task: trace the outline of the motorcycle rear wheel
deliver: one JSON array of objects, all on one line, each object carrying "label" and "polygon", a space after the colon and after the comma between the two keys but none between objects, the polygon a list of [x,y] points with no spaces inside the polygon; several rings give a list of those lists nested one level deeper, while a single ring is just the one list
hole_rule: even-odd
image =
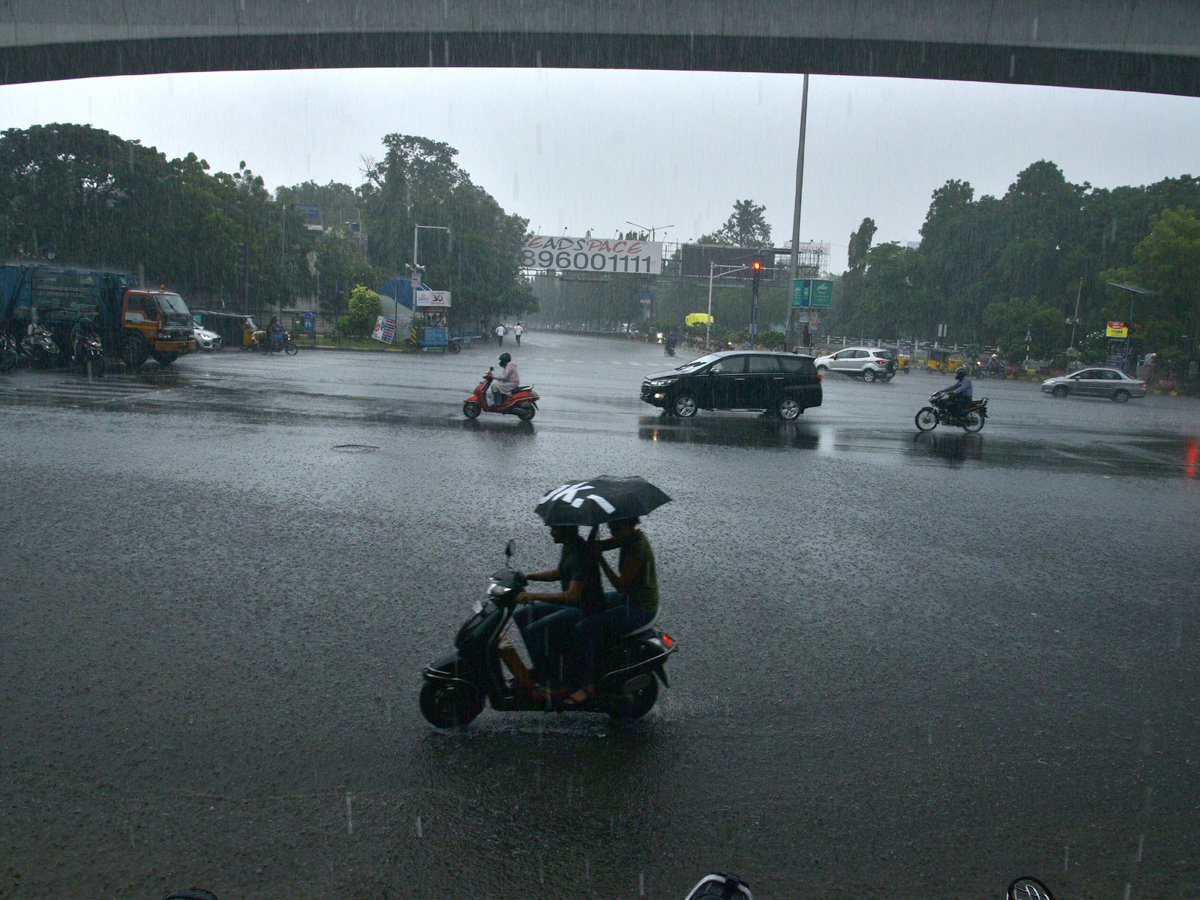
[{"label": "motorcycle rear wheel", "polygon": [[19,355],[5,350],[0,356],[0,372],[7,372],[17,368],[19,361]]},{"label": "motorcycle rear wheel", "polygon": [[963,414],[961,421],[963,429],[970,433],[975,433],[981,430],[984,424],[984,417],[976,410],[970,410]]},{"label": "motorcycle rear wheel", "polygon": [[933,407],[925,407],[918,411],[915,418],[915,424],[919,431],[926,432],[933,430],[938,425],[938,413]]},{"label": "motorcycle rear wheel", "polygon": [[430,724],[443,729],[462,727],[474,720],[484,708],[484,695],[473,686],[463,681],[428,680],[422,687],[419,699],[420,710]]}]

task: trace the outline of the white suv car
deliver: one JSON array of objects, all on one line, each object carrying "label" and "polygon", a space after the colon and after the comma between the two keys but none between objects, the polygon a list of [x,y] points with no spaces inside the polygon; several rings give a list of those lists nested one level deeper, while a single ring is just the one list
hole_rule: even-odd
[{"label": "white suv car", "polygon": [[891,380],[897,370],[897,362],[892,350],[878,348],[858,347],[849,347],[829,355],[818,357],[815,361],[816,370],[822,375],[833,372],[861,378],[867,382]]}]

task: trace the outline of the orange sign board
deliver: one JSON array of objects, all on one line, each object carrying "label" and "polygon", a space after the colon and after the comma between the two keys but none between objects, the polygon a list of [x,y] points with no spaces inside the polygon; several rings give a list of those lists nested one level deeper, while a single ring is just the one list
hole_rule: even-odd
[{"label": "orange sign board", "polygon": [[1110,338],[1128,338],[1128,330],[1125,323],[1116,321],[1108,321],[1106,331],[1106,336]]}]

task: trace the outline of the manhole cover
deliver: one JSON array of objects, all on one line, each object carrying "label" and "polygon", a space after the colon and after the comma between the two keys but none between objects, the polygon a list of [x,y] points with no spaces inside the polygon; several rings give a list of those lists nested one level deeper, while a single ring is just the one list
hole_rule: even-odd
[{"label": "manhole cover", "polygon": [[342,445],[337,445],[332,448],[335,452],[350,453],[367,453],[376,451],[380,448],[374,445],[356,444],[346,444]]}]

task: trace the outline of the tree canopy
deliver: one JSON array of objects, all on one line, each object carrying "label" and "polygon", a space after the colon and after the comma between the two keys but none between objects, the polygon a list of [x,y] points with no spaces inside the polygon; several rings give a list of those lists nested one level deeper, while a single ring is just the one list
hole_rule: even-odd
[{"label": "tree canopy", "polygon": [[834,305],[823,323],[832,329],[887,338],[933,339],[939,324],[947,325],[947,340],[958,343],[997,345],[1007,352],[1023,351],[1029,333],[1032,354],[1048,358],[1066,349],[1077,299],[1084,332],[1102,330],[1105,320],[1127,318],[1130,295],[1107,286],[1110,281],[1136,281],[1161,293],[1143,303],[1133,329],[1151,348],[1164,349],[1196,333],[1196,299],[1187,286],[1200,272],[1200,248],[1193,243],[1194,210],[1200,209],[1200,181],[1187,175],[1146,186],[1103,189],[1069,183],[1056,165],[1043,159],[1020,172],[1003,197],[978,197],[968,182],[951,179],[933,192],[917,249],[869,245],[875,224],[868,218],[850,238],[850,267],[838,282]]},{"label": "tree canopy", "polygon": [[[331,322],[349,309],[350,291],[357,285],[377,287],[388,276],[395,277],[416,261],[424,267],[426,284],[452,291],[455,316],[465,323],[533,308],[532,291],[517,269],[527,221],[507,213],[454,162],[455,148],[425,138],[393,134],[384,138],[384,159],[367,164],[362,185],[304,183],[270,192],[244,161],[234,173],[211,172],[207,163],[193,154],[171,161],[157,150],[89,126],[57,124],[0,132],[0,255],[9,260],[145,274],[148,279],[181,290],[191,305],[259,309],[296,305],[298,298],[312,298]],[[415,225],[448,228],[420,231],[420,260],[410,258]]]}]

